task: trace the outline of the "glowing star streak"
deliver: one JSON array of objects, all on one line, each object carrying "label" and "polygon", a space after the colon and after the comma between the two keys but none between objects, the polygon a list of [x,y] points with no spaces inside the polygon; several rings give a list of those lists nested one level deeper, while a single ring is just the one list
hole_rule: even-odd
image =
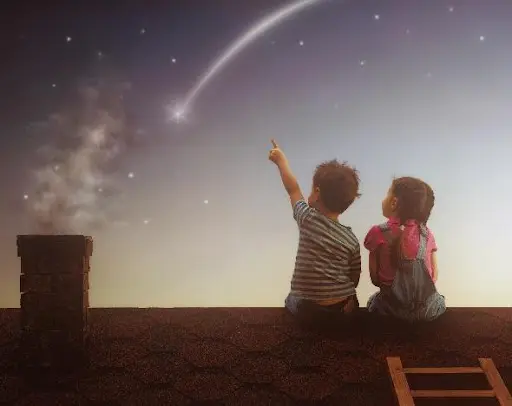
[{"label": "glowing star streak", "polygon": [[240,37],[233,42],[212,64],[204,74],[199,79],[195,85],[188,93],[183,101],[173,110],[171,119],[178,122],[184,119],[188,111],[195,100],[203,89],[213,77],[221,72],[223,68],[245,48],[259,37],[285,20],[308,7],[322,2],[322,0],[300,0],[287,5],[268,15],[258,22]]}]

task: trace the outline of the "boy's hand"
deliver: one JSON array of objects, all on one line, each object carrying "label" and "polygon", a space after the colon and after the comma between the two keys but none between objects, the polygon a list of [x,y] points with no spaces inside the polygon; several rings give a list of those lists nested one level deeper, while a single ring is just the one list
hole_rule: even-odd
[{"label": "boy's hand", "polygon": [[274,139],[271,140],[273,147],[269,153],[269,160],[270,160],[278,166],[284,163],[287,159],[284,153],[280,148]]},{"label": "boy's hand", "polygon": [[299,200],[304,200],[298,183],[289,166],[287,159],[285,155],[278,145],[274,139],[271,140],[273,148],[269,151],[269,160],[275,163],[279,170],[282,181],[285,188],[290,198],[291,204],[294,209],[296,204]]}]

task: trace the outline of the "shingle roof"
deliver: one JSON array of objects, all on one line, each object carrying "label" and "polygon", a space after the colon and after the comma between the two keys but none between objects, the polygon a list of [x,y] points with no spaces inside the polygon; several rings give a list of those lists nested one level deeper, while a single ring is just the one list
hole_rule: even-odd
[{"label": "shingle roof", "polygon": [[[385,356],[400,356],[404,366],[478,366],[478,357],[489,357],[493,359],[508,387],[512,391],[512,309],[452,308],[437,322],[413,329],[368,319],[349,328],[344,332],[317,333],[299,328],[282,308],[184,308],[170,309],[92,308],[90,312],[90,367],[81,378],[72,379],[59,389],[48,392],[24,387],[15,367],[19,309],[0,309],[0,404],[17,405],[173,405],[289,405],[293,404],[386,406],[393,404],[393,393],[387,371]],[[426,378],[421,381],[410,379],[411,387],[463,389],[469,387],[480,389],[487,387],[484,375]],[[446,403],[451,405],[496,404],[485,400]],[[418,405],[430,404],[418,401]]]}]

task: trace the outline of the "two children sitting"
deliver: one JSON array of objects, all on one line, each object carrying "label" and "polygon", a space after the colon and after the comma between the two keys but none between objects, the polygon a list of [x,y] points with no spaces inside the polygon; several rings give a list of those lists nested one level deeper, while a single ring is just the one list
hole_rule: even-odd
[{"label": "two children sitting", "polygon": [[[273,145],[268,158],[278,166],[283,184],[290,197],[293,215],[299,229],[299,243],[290,292],[285,302],[286,308],[293,314],[300,317],[305,312],[311,317],[336,316],[343,319],[353,314],[359,307],[356,292],[361,272],[360,244],[350,228],[339,223],[338,218],[359,196],[359,179],[357,171],[348,165],[334,160],[320,164],[314,172],[311,192],[306,202],[297,181],[290,168],[287,158],[273,139]],[[363,244],[369,252],[369,264],[371,281],[380,290],[370,297],[367,304],[368,311],[412,322],[434,320],[445,312],[446,308],[444,297],[438,293],[435,284],[438,274],[436,255],[437,248],[434,237],[427,224],[435,200],[432,188],[420,179],[409,177],[395,178],[382,204],[382,211],[388,222],[371,227]]]}]

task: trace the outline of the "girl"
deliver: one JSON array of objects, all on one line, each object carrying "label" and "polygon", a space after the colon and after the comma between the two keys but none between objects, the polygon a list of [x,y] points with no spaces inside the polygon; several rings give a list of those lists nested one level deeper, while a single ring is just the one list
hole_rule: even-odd
[{"label": "girl", "polygon": [[372,283],[381,290],[371,296],[367,305],[369,312],[391,316],[408,321],[428,321],[436,319],[446,311],[445,298],[438,293],[435,284],[438,274],[436,258],[437,247],[433,235],[426,225],[433,207],[435,198],[433,191],[424,181],[410,177],[402,177],[394,180],[382,204],[383,215],[388,219],[386,223],[372,227],[366,236],[364,244],[370,253],[370,274]]}]

